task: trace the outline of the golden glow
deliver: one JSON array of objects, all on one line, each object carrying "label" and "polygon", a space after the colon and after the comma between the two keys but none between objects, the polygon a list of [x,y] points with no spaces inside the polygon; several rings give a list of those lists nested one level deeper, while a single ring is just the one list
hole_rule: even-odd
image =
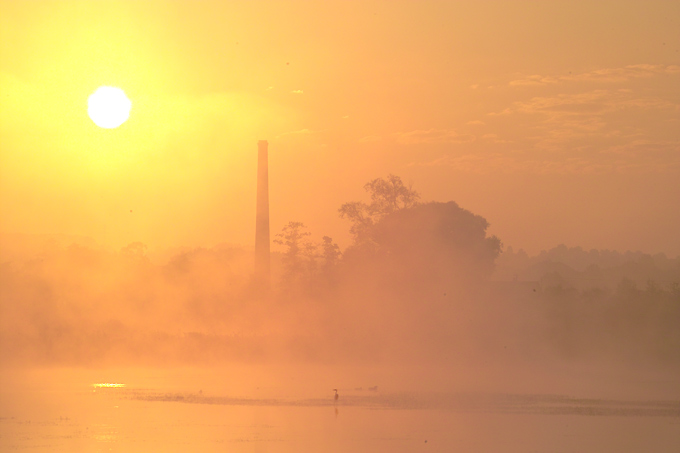
[{"label": "golden glow", "polygon": [[125,387],[125,384],[115,383],[97,383],[93,384],[94,389],[95,388],[121,388]]},{"label": "golden glow", "polygon": [[123,124],[129,117],[131,106],[131,102],[122,89],[116,87],[102,86],[97,89],[88,99],[88,115],[97,126],[109,129],[116,128]]},{"label": "golden glow", "polygon": [[[181,1],[23,2],[0,0],[0,233],[81,235],[116,249],[138,240],[152,247],[211,246],[218,243],[252,244],[256,142],[269,139],[272,195],[271,231],[278,230],[290,220],[301,220],[316,233],[333,237],[344,248],[350,241],[346,223],[336,215],[339,204],[359,197],[363,183],[392,172],[409,181],[429,200],[452,200],[488,218],[503,241],[534,253],[562,242],[589,248],[634,249],[679,252],[680,210],[674,209],[679,190],[677,46],[672,44],[674,8],[669,2],[649,8],[631,0],[614,10],[586,2],[574,8],[545,1],[530,17],[513,2],[495,2],[492,9],[477,2],[320,2],[309,8],[290,7],[296,2],[269,2],[265,12],[256,2]],[[133,105],[128,121],[110,133],[92,125],[85,103],[100,85],[123,88]],[[329,198],[314,187],[334,187]],[[576,37],[564,32],[576,28],[583,31]],[[529,234],[528,223],[543,234]],[[646,214],[630,217],[635,208]]]}]

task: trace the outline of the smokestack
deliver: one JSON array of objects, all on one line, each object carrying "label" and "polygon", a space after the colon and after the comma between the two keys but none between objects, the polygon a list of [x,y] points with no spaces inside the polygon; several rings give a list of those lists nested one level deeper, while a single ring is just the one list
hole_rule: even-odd
[{"label": "smokestack", "polygon": [[270,281],[270,241],[269,218],[268,181],[268,143],[265,139],[258,142],[258,163],[257,186],[256,228],[255,249],[255,269],[256,277],[263,283],[268,285]]}]

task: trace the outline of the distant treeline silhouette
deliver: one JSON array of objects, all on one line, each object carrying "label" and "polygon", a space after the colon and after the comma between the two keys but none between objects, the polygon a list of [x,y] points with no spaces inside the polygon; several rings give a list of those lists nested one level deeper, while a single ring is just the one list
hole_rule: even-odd
[{"label": "distant treeline silhouette", "polygon": [[340,217],[348,221],[353,242],[343,251],[326,235],[317,242],[301,221],[289,221],[274,239],[280,250],[272,254],[273,288],[264,295],[253,278],[253,253],[243,248],[222,246],[178,251],[163,263],[150,260],[144,243],[132,243],[115,253],[96,249],[91,245],[49,246],[26,260],[15,259],[0,264],[0,362],[78,364],[103,363],[214,363],[232,360],[267,360],[281,358],[311,361],[370,361],[376,360],[458,362],[469,360],[522,360],[604,358],[634,362],[644,358],[650,361],[680,363],[680,258],[561,247],[533,256],[509,248],[503,253],[500,239],[487,234],[488,221],[450,202],[425,202],[397,176],[391,175],[365,184],[369,201],[347,202],[339,208]]}]

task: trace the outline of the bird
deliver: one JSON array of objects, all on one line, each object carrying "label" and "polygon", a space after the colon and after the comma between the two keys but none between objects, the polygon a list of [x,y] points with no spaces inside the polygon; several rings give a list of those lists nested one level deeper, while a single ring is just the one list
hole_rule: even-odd
[{"label": "bird", "polygon": [[335,393],[334,398],[335,402],[336,401],[340,398],[339,397],[337,389],[333,389]]}]

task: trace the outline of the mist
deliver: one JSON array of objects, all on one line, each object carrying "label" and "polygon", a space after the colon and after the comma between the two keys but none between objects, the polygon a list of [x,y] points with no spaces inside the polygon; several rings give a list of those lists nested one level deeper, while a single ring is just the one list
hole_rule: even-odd
[{"label": "mist", "polygon": [[579,2],[491,1],[161,1],[0,1],[0,450],[73,451],[411,452],[416,451],[628,453],[678,451],[680,402],[680,67],[680,3],[663,0]]},{"label": "mist", "polygon": [[253,250],[224,244],[208,248],[157,250],[152,257],[145,245],[136,241],[114,252],[97,246],[94,241],[31,237],[5,239],[0,279],[2,338],[0,348],[3,364],[78,366],[183,365],[223,365],[230,362],[269,363],[293,362],[329,364],[373,363],[449,365],[454,368],[492,363],[510,368],[558,361],[616,363],[634,368],[642,363],[661,366],[680,366],[680,335],[675,327],[680,320],[680,259],[642,253],[584,249],[562,245],[533,256],[503,245],[500,239],[487,233],[488,221],[453,202],[424,202],[395,175],[366,183],[369,201],[347,202],[338,208],[354,240],[344,251],[329,237],[311,233],[302,222],[292,221],[274,236],[271,285],[263,285],[254,278]]},{"label": "mist", "polygon": [[[134,446],[142,438],[169,449],[172,434],[154,438],[168,404],[183,418],[191,415],[183,406],[216,407],[228,417],[247,407],[256,421],[250,438],[259,443],[259,410],[276,411],[276,427],[291,416],[292,407],[315,411],[333,405],[336,420],[341,409],[395,411],[413,414],[426,410],[430,439],[477,446],[479,437],[453,441],[440,438],[455,422],[472,428],[471,434],[489,429],[488,421],[448,420],[469,413],[514,414],[508,422],[530,413],[541,416],[677,417],[675,379],[680,368],[680,257],[558,246],[534,256],[504,245],[499,237],[488,234],[488,220],[452,202],[426,202],[396,175],[367,182],[365,201],[346,202],[337,209],[353,241],[343,250],[329,237],[311,233],[301,221],[291,221],[274,235],[270,279],[257,275],[254,249],[230,245],[153,251],[139,241],[112,252],[85,238],[16,236],[2,238],[4,260],[0,268],[0,366],[4,388],[20,390],[19,394],[2,393],[2,408],[10,414],[9,439],[18,435],[13,421],[37,417],[24,406],[27,397],[40,419],[72,431],[72,415],[89,429],[90,417],[100,418],[81,395],[84,382],[93,382],[97,404],[150,408],[142,431],[126,439],[96,423],[86,439]],[[293,418],[304,434],[319,423],[302,414]],[[114,425],[129,433],[135,429],[128,422],[139,418],[136,409]],[[206,414],[187,420],[188,426],[204,426],[212,417]],[[371,423],[372,432],[391,432],[394,426]],[[33,430],[15,445],[33,445]],[[343,437],[330,442],[341,450],[348,448]],[[50,441],[49,448],[68,449],[70,444]],[[191,427],[185,435],[198,436],[197,445],[206,440]],[[288,427],[278,434],[288,440],[292,433]],[[493,451],[498,445],[492,442],[484,448]],[[54,396],[41,396],[48,387]],[[327,439],[313,449],[329,445]]]}]

